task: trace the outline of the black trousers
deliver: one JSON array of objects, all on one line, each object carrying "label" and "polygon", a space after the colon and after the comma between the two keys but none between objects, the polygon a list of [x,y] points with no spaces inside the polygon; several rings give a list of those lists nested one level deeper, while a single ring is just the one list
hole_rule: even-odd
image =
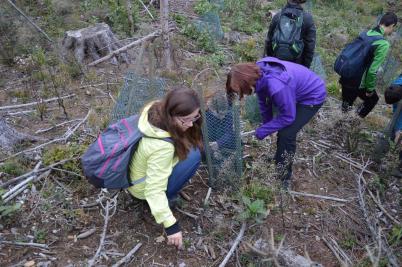
[{"label": "black trousers", "polygon": [[297,134],[311,119],[315,115],[322,105],[307,105],[297,104],[296,109],[296,117],[293,123],[287,127],[280,130],[277,135],[277,149],[275,159],[280,178],[283,180],[290,180],[292,173],[292,168],[293,160],[296,149],[296,140]]},{"label": "black trousers", "polygon": [[378,95],[375,90],[371,96],[366,96],[366,89],[359,88],[360,84],[355,81],[349,81],[340,79],[340,83],[342,87],[342,109],[344,113],[351,109],[355,100],[358,97],[363,100],[363,103],[357,108],[357,112],[359,116],[363,118],[367,116],[375,106],[379,99]]}]

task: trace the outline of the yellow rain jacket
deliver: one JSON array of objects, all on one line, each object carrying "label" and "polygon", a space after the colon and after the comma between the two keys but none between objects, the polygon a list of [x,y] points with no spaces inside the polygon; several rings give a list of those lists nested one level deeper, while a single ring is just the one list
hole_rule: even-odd
[{"label": "yellow rain jacket", "polygon": [[140,116],[138,127],[140,131],[151,138],[143,137],[139,143],[136,151],[131,159],[130,168],[130,177],[133,182],[146,176],[145,181],[128,188],[128,190],[134,197],[146,200],[155,219],[158,224],[162,223],[166,229],[176,223],[176,219],[169,208],[168,201],[166,194],[168,179],[172,172],[173,167],[177,164],[178,158],[173,155],[175,151],[173,144],[161,139],[154,139],[170,137],[169,133],[152,125],[148,121],[148,112],[153,103],[145,107]]}]

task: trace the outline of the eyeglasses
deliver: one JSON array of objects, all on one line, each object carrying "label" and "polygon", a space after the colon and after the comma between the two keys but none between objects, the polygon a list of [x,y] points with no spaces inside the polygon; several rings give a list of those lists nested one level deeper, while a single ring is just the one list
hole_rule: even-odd
[{"label": "eyeglasses", "polygon": [[187,118],[177,117],[178,119],[182,124],[183,125],[193,123],[200,119],[201,118],[201,114],[197,114],[194,118]]}]

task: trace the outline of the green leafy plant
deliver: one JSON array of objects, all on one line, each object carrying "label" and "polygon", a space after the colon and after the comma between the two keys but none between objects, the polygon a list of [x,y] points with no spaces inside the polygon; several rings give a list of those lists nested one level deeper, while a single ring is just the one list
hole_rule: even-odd
[{"label": "green leafy plant", "polygon": [[249,197],[245,196],[242,196],[242,200],[244,205],[245,205],[245,209],[244,211],[240,213],[240,219],[245,220],[253,219],[257,221],[259,223],[261,223],[264,218],[268,215],[266,206],[263,200],[259,199],[252,201]]},{"label": "green leafy plant", "polygon": [[394,246],[401,246],[402,244],[402,225],[394,225],[392,228],[388,238],[390,244]]},{"label": "green leafy plant", "polygon": [[260,56],[261,52],[255,39],[251,38],[246,41],[242,42],[238,44],[234,47],[234,51],[237,57],[240,62],[244,61],[253,62],[257,60]]},{"label": "green leafy plant", "polygon": [[2,197],[2,196],[5,192],[5,190],[1,188],[0,189],[0,219],[9,218],[11,218],[21,207],[21,203],[18,203],[10,205],[4,203]]}]

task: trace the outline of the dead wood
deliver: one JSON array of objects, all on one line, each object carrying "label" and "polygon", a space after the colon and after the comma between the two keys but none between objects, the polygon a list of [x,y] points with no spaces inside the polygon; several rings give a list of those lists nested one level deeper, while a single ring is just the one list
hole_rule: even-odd
[{"label": "dead wood", "polygon": [[1,244],[13,245],[18,246],[27,246],[39,248],[44,249],[48,249],[48,245],[44,244],[36,243],[28,243],[20,242],[4,241],[0,241]]},{"label": "dead wood", "polygon": [[319,199],[330,200],[340,202],[349,202],[348,200],[334,197],[325,196],[312,194],[308,193],[292,191],[289,191],[289,194],[297,196],[301,196],[317,198]]},{"label": "dead wood", "polygon": [[96,228],[92,228],[76,236],[77,239],[82,239],[86,238],[90,236],[96,232]]},{"label": "dead wood", "polygon": [[246,227],[246,223],[244,221],[241,227],[240,231],[233,244],[231,248],[226,256],[222,262],[219,266],[220,267],[224,267],[227,263],[234,252],[238,245],[242,239],[245,232]]},{"label": "dead wood", "polygon": [[14,105],[10,106],[4,106],[0,107],[0,110],[13,109],[24,107],[33,106],[44,103],[52,102],[53,101],[58,101],[62,99],[69,98],[70,98],[76,95],[75,94],[71,94],[66,96],[60,97],[56,97],[48,99],[42,100],[39,102],[34,102],[23,104]]},{"label": "dead wood", "polygon": [[138,243],[128,254],[112,266],[113,267],[118,267],[129,262],[132,257],[139,249],[142,245],[142,243]]},{"label": "dead wood", "polygon": [[[386,239],[384,241],[378,240],[384,238],[378,234],[382,232],[377,229],[378,221],[370,214],[365,201],[365,188],[362,181],[364,177],[363,176],[365,170],[369,164],[369,162],[366,162],[361,170],[359,175],[356,175],[356,180],[358,188],[358,198],[359,204],[363,214],[363,216],[370,231],[370,234],[373,239],[374,243],[379,244],[384,244],[378,247],[378,253],[380,253],[381,248],[385,252],[389,262],[389,266],[395,267],[400,266],[397,259],[392,250],[387,244]],[[368,252],[370,253],[370,249]]]},{"label": "dead wood", "polygon": [[15,128],[8,124],[4,118],[0,117],[0,147],[3,152],[9,151],[13,151],[14,150],[16,145],[27,141],[31,142],[35,142],[44,139],[37,137],[33,136],[17,131]]},{"label": "dead wood", "polygon": [[[65,55],[71,50],[79,64],[83,64],[85,58],[89,58],[90,61],[95,61],[105,56],[122,47],[119,41],[106,23],[98,23],[93,26],[77,30],[68,31],[65,33],[62,45]],[[112,58],[111,63],[116,65],[119,63],[128,63],[129,59],[127,53],[117,53],[107,58]]]},{"label": "dead wood", "polygon": [[142,43],[143,42],[149,41],[159,36],[160,35],[160,31],[156,31],[144,37],[131,43],[127,45],[110,52],[109,54],[101,58],[100,58],[87,65],[90,66],[94,66],[104,61],[114,57],[119,54],[122,53],[132,47]]}]

